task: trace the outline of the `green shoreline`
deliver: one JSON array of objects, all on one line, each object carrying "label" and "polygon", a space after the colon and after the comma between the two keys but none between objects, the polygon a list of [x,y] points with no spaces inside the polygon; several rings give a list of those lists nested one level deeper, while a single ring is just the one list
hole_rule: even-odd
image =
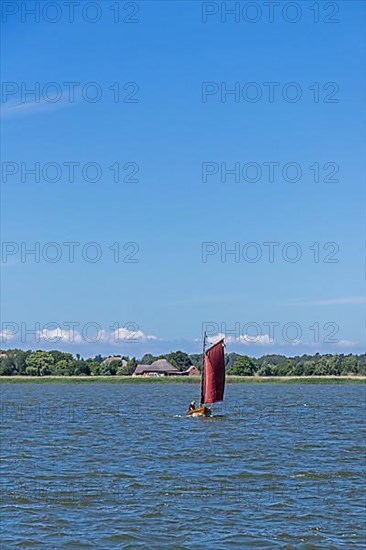
[{"label": "green shoreline", "polygon": [[[28,376],[0,376],[0,383],[33,383],[37,384],[48,383],[103,383],[126,384],[198,384],[201,378],[196,376],[184,377],[179,376],[161,377],[143,377],[121,376],[44,376],[40,377]],[[255,376],[228,376],[226,378],[226,383],[243,384],[273,383],[286,384],[366,384],[366,376],[287,376],[269,376],[265,377]]]}]

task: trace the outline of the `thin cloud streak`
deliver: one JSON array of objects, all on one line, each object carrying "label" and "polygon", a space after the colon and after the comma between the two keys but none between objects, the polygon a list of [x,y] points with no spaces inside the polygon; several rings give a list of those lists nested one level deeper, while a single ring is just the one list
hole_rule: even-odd
[{"label": "thin cloud streak", "polygon": [[233,300],[237,301],[239,299],[243,298],[247,298],[247,295],[238,295],[232,294],[230,295],[214,295],[195,297],[189,297],[181,299],[173,300],[165,303],[166,306],[175,306],[188,305],[186,306],[195,305],[202,305],[212,303],[216,303],[225,302]]},{"label": "thin cloud streak", "polygon": [[328,298],[315,300],[301,301],[302,300],[291,302],[291,305],[296,306],[319,306],[326,305],[324,306],[333,305],[364,305],[366,302],[366,298],[363,296],[353,296],[349,297],[344,297]]},{"label": "thin cloud streak", "polygon": [[60,109],[68,105],[75,105],[75,102],[71,103],[64,98],[59,101],[55,102],[49,102],[43,99],[37,102],[36,101],[30,102],[21,102],[16,100],[10,101],[2,106],[0,110],[0,117],[4,119],[7,118],[13,118],[13,117],[30,115],[40,113],[51,113]]}]

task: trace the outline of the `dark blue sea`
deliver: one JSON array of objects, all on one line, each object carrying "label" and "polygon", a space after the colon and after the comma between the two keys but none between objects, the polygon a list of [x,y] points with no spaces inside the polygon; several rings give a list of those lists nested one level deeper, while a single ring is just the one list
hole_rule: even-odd
[{"label": "dark blue sea", "polygon": [[188,419],[183,415],[190,400],[198,397],[199,386],[188,384],[2,384],[1,495],[1,548],[66,549],[201,549],[365,549],[365,385],[323,385],[235,384],[227,386],[225,406],[216,408],[216,417],[209,419]]}]

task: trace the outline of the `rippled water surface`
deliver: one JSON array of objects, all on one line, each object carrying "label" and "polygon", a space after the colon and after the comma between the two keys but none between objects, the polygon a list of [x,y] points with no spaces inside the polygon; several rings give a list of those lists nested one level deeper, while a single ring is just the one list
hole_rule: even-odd
[{"label": "rippled water surface", "polygon": [[1,386],[3,426],[1,453],[2,548],[68,549],[165,548],[179,549],[262,548],[310,549],[315,548],[365,548],[365,494],[364,487],[365,387],[343,385],[228,385],[224,407],[218,408],[213,419],[188,419],[183,415],[188,402],[199,393],[196,385],[42,384],[15,384]]}]

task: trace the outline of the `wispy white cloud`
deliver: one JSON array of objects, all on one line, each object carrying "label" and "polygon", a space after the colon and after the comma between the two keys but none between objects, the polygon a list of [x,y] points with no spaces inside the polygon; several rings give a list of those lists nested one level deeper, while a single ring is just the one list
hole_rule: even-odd
[{"label": "wispy white cloud", "polygon": [[0,340],[2,343],[6,343],[9,341],[13,340],[15,337],[15,333],[11,331],[7,330],[2,330],[4,331],[0,331]]},{"label": "wispy white cloud", "polygon": [[31,101],[23,102],[18,99],[11,100],[1,106],[0,111],[1,118],[8,118],[39,113],[53,112],[62,108],[68,105],[75,105],[75,102],[71,102],[67,100],[66,95],[65,97],[56,102],[51,102],[41,99],[38,101]]},{"label": "wispy white cloud", "polygon": [[[113,345],[120,345],[124,343],[134,343],[161,342],[164,340],[153,335],[147,334],[138,329],[134,330],[130,330],[126,328],[119,328],[111,332],[101,330],[95,331],[92,335],[92,330],[86,334],[70,328],[66,330],[59,327],[52,329],[44,329],[34,332],[34,342],[51,343],[64,343],[76,345],[94,343],[105,343]],[[30,342],[32,338],[30,334],[26,335],[22,335],[20,330],[6,330],[0,331],[0,342],[5,343],[15,340],[18,340]]]},{"label": "wispy white cloud", "polygon": [[222,295],[216,294],[214,295],[205,295],[193,297],[182,298],[176,299],[166,302],[165,306],[185,306],[198,305],[216,303],[223,303],[231,301],[237,301],[238,299],[247,298],[247,295],[233,294],[228,294]]},{"label": "wispy white cloud", "polygon": [[362,305],[366,303],[366,296],[347,296],[345,297],[340,297],[328,298],[312,300],[301,300],[292,302],[292,305],[299,306],[305,306],[338,305]]},{"label": "wispy white cloud", "polygon": [[223,333],[219,333],[215,335],[208,338],[209,343],[213,345],[221,339],[225,338],[225,343],[231,345],[229,344],[251,345],[255,344],[265,346],[273,345],[275,343],[273,339],[267,334],[260,335],[256,336],[244,334],[245,335],[231,336],[227,336]]},{"label": "wispy white cloud", "polygon": [[360,344],[358,343],[360,342],[351,340],[344,339],[342,339],[340,340],[334,344],[335,346],[342,347],[356,347]]},{"label": "wispy white cloud", "polygon": [[10,258],[5,261],[0,260],[0,269],[3,270],[6,268],[8,268],[12,267],[16,265],[19,265],[19,261],[18,260],[14,258]]},{"label": "wispy white cloud", "polygon": [[104,343],[115,344],[141,342],[146,342],[156,340],[160,340],[155,336],[146,334],[140,330],[130,330],[126,328],[119,328],[111,332],[103,330],[98,330],[93,333],[83,334],[76,330],[66,330],[59,328],[50,330],[44,329],[36,334],[41,341],[52,342],[60,342],[76,344],[99,342]]},{"label": "wispy white cloud", "polygon": [[145,334],[142,330],[129,330],[125,328],[119,328],[112,333],[108,335],[109,340],[108,341],[112,343],[131,342],[141,342],[154,341],[161,340],[157,336]]}]

